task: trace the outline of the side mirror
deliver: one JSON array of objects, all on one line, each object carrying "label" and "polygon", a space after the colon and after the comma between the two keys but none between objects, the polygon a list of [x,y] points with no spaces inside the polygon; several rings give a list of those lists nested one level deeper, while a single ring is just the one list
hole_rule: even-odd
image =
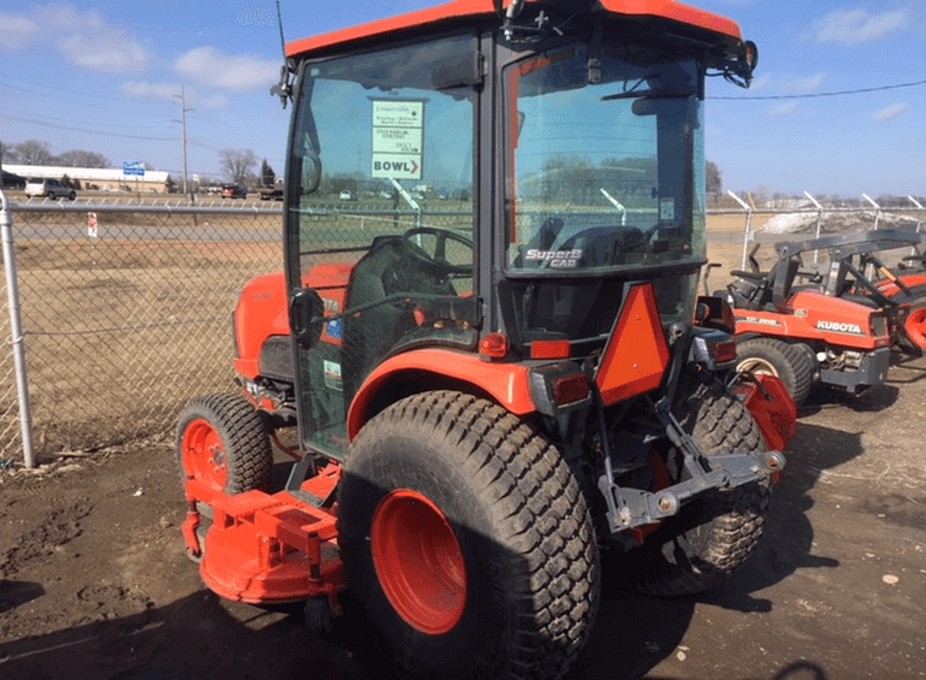
[{"label": "side mirror", "polygon": [[301,192],[304,194],[312,193],[317,190],[320,184],[322,175],[322,165],[321,160],[317,154],[313,151],[308,151],[302,160],[301,187]]},{"label": "side mirror", "polygon": [[312,289],[300,289],[291,296],[289,308],[290,328],[293,336],[300,346],[306,349],[311,349],[318,343],[324,321],[324,304],[318,293]]}]

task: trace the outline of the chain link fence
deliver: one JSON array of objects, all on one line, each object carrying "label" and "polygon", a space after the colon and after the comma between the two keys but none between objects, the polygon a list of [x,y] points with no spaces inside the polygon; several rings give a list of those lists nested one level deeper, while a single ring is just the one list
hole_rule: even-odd
[{"label": "chain link fence", "polygon": [[[147,202],[5,202],[0,217],[11,221],[9,252],[14,254],[18,300],[10,307],[7,272],[0,281],[0,332],[8,349],[0,351],[0,465],[10,465],[23,459],[22,416],[18,398],[14,352],[20,339],[25,349],[34,450],[39,458],[70,450],[89,450],[172,431],[176,414],[187,400],[203,393],[233,389],[231,315],[239,290],[251,277],[282,270],[282,215],[279,204],[254,203],[244,207],[172,205]],[[709,215],[709,247],[740,248],[751,240],[801,238],[846,229],[849,218],[856,229],[889,228],[898,224],[919,229],[922,211],[803,210],[755,211],[716,210]],[[363,210],[342,206],[316,207],[321,220],[350,213],[364,221],[385,219],[411,225],[420,223],[423,213],[400,214],[394,207],[363,206]],[[11,310],[21,316],[22,338],[13,338]],[[427,214],[428,223],[457,218]]]},{"label": "chain link fence", "polygon": [[[177,411],[186,400],[205,392],[231,389],[233,354],[230,317],[238,291],[250,277],[282,269],[282,221],[280,207],[223,208],[114,204],[38,203],[10,204],[21,319],[25,342],[34,445],[37,457],[66,450],[88,450],[169,431]],[[13,459],[21,446],[10,352],[1,357],[0,458]],[[9,306],[4,304],[2,321],[9,330]]]}]

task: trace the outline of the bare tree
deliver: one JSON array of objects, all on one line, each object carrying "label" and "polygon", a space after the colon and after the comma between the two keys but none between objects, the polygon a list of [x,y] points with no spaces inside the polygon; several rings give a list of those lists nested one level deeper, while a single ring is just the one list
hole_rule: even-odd
[{"label": "bare tree", "polygon": [[48,142],[36,140],[27,140],[14,145],[10,153],[10,159],[16,162],[27,165],[48,165],[53,164],[55,159],[51,152]]},{"label": "bare tree", "polygon": [[83,150],[70,150],[61,154],[56,158],[57,164],[69,167],[98,168],[107,168],[112,167],[111,160],[99,153]]},{"label": "bare tree", "polygon": [[257,164],[257,158],[254,152],[249,149],[224,149],[219,151],[219,156],[220,166],[223,174],[228,180],[237,184],[244,184],[251,174],[251,169]]}]

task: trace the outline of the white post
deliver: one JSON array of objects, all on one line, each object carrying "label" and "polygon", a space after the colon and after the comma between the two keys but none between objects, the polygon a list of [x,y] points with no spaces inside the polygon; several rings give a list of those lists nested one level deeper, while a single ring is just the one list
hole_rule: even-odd
[{"label": "white post", "polygon": [[878,203],[877,203],[866,194],[864,192],[862,195],[865,200],[873,206],[876,210],[876,214],[874,227],[875,231],[879,229],[879,224],[881,213],[881,208]]},{"label": "white post", "polygon": [[31,468],[36,467],[36,459],[33,446],[31,408],[25,356],[25,345],[20,312],[19,292],[12,227],[13,222],[7,199],[4,193],[0,190],[0,231],[8,297],[8,306],[10,323],[11,343],[18,396],[19,414],[23,447],[24,465]]},{"label": "white post", "polygon": [[753,212],[751,206],[743,201],[740,197],[730,190],[726,193],[735,200],[742,208],[747,213],[744,233],[743,248],[741,266],[742,271],[746,269],[747,252],[752,235],[752,216]]},{"label": "white post", "polygon": [[[917,221],[915,232],[919,234],[921,232],[922,218],[922,214],[924,210],[923,205],[918,202],[913,196],[907,196],[908,200],[920,211],[920,215]],[[918,255],[918,249],[914,245],[911,249],[911,255]]]},{"label": "white post", "polygon": [[[807,191],[804,191],[804,195],[811,201],[818,211],[815,232],[815,238],[819,238],[821,234],[823,206]],[[814,250],[814,263],[818,263],[818,251]]]}]

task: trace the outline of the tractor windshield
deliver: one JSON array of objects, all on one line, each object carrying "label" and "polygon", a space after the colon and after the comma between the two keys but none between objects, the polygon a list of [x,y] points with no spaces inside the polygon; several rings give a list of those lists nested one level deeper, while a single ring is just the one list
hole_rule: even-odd
[{"label": "tractor windshield", "polygon": [[699,65],[693,60],[671,60],[648,49],[604,48],[596,59],[587,45],[577,44],[530,57],[508,66],[505,79],[508,162],[507,179],[507,262],[509,275],[599,277],[610,272],[697,266],[705,257],[702,166],[703,156]]}]

